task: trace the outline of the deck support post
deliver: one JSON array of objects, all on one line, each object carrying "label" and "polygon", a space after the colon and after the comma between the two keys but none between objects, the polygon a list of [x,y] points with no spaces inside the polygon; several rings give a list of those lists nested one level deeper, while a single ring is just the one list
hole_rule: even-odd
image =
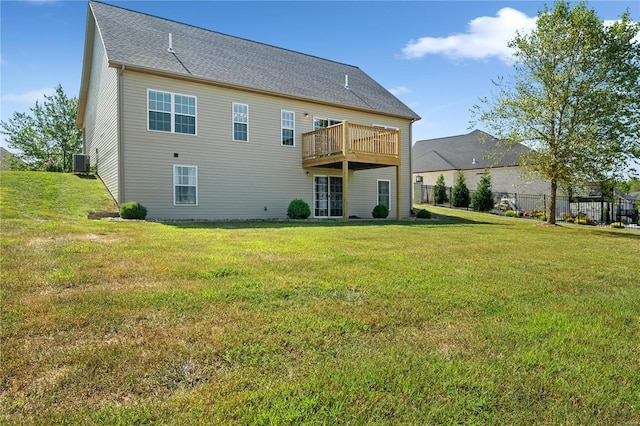
[{"label": "deck support post", "polygon": [[342,181],[343,185],[342,192],[342,197],[343,221],[348,221],[349,217],[348,207],[349,205],[349,189],[348,176],[349,178],[348,160],[342,160]]},{"label": "deck support post", "polygon": [[349,201],[348,168],[347,151],[347,147],[349,135],[348,128],[348,122],[345,120],[342,124],[343,128],[342,141],[342,154],[344,159],[342,162],[342,176],[343,186],[342,197],[343,221],[348,221],[349,217],[348,209]]},{"label": "deck support post", "polygon": [[401,183],[401,167],[399,164],[396,168],[396,220],[401,220],[401,210],[402,212],[401,205],[402,196],[401,193],[402,186]]}]

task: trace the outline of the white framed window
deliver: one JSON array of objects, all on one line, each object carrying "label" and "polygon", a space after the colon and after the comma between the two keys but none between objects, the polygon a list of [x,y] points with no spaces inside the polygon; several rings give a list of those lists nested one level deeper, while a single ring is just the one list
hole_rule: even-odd
[{"label": "white framed window", "polygon": [[295,137],[294,139],[295,131],[295,112],[282,110],[281,113],[281,144],[284,146],[288,146],[292,147],[295,146]]},{"label": "white framed window", "polygon": [[174,205],[179,206],[198,206],[197,166],[181,165],[173,165],[174,186]]},{"label": "white framed window", "polygon": [[233,112],[233,140],[247,142],[248,140],[248,104],[234,103],[232,104]]},{"label": "white framed window", "polygon": [[390,180],[386,180],[379,179],[377,182],[377,204],[381,204],[387,206],[385,207],[390,208]]},{"label": "white framed window", "polygon": [[317,118],[314,117],[313,122],[313,130],[316,130],[326,128],[330,126],[342,123],[342,120],[331,119]]},{"label": "white framed window", "polygon": [[171,132],[171,94],[169,93],[148,90],[148,129],[153,130]]},{"label": "white framed window", "polygon": [[372,126],[372,127],[376,127],[385,129],[390,130],[398,130],[398,128],[394,126],[390,126],[373,123]]},{"label": "white framed window", "polygon": [[196,97],[148,89],[148,130],[196,135]]}]

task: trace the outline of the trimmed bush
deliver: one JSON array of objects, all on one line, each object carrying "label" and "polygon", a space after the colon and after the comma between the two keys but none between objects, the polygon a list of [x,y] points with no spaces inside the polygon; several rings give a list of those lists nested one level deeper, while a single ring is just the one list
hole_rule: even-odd
[{"label": "trimmed bush", "polygon": [[449,201],[447,194],[447,188],[445,184],[444,176],[442,174],[437,178],[434,189],[435,204],[443,204]]},{"label": "trimmed bush", "polygon": [[471,201],[471,205],[474,211],[487,212],[494,208],[494,202],[493,195],[491,189],[491,178],[489,174],[485,172],[478,183],[476,191],[473,195]]},{"label": "trimmed bush", "polygon": [[311,215],[311,211],[309,205],[304,200],[300,199],[295,199],[290,202],[287,211],[287,216],[291,219],[307,219]]},{"label": "trimmed bush", "polygon": [[613,228],[617,228],[621,229],[626,227],[625,226],[623,223],[619,222],[613,222],[612,224],[611,222],[611,227]]},{"label": "trimmed bush", "polygon": [[120,206],[119,213],[121,218],[126,219],[132,219],[145,220],[147,213],[147,209],[136,201],[124,203]]},{"label": "trimmed bush", "polygon": [[422,219],[430,219],[432,218],[432,214],[430,211],[423,209],[421,209],[416,212],[416,217]]},{"label": "trimmed bush", "polygon": [[470,196],[463,172],[458,172],[457,179],[455,184],[452,190],[451,202],[454,207],[460,207],[464,208],[469,207],[470,201]]},{"label": "trimmed bush", "polygon": [[518,214],[514,211],[512,210],[508,210],[505,212],[505,216],[510,217],[516,217],[517,215]]},{"label": "trimmed bush", "polygon": [[573,222],[574,218],[573,214],[569,212],[562,212],[560,216],[560,220],[566,221],[569,222]]},{"label": "trimmed bush", "polygon": [[374,207],[372,214],[373,218],[384,218],[388,217],[389,213],[389,208],[383,204],[379,204]]}]

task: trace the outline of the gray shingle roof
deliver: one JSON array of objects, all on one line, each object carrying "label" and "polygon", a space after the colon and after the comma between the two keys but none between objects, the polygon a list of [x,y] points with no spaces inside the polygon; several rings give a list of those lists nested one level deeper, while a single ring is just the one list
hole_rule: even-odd
[{"label": "gray shingle roof", "polygon": [[517,144],[502,156],[495,159],[496,147],[499,140],[492,136],[479,130],[475,130],[468,134],[442,138],[417,141],[412,148],[412,173],[452,170],[467,170],[484,169],[488,167],[506,167],[519,165],[521,156],[530,150],[522,144]]},{"label": "gray shingle roof", "polygon": [[[111,64],[139,67],[164,73],[188,76],[213,82],[311,100],[413,119],[420,119],[418,115],[360,69],[356,67],[228,35],[98,2],[90,1],[89,6],[95,18],[106,49],[108,59]],[[175,55],[167,51],[169,42],[169,33],[172,33],[172,42]],[[348,75],[349,90],[344,88],[345,75]]]}]

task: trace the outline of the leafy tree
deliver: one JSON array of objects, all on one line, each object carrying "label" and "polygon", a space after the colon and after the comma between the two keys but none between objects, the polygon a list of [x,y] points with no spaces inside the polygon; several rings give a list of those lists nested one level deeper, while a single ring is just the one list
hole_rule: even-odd
[{"label": "leafy tree", "polygon": [[82,147],[82,131],[76,127],[75,123],[77,112],[77,97],[70,98],[66,96],[61,86],[58,84],[53,95],[46,95],[43,103],[36,102],[35,106],[30,108],[31,114],[15,112],[8,122],[0,121],[0,132],[6,135],[9,147],[17,149],[22,152],[16,156],[36,170],[59,171],[72,172],[72,155],[81,151]]},{"label": "leafy tree", "polygon": [[640,24],[630,21],[628,11],[614,24],[606,26],[584,2],[572,6],[568,1],[558,1],[550,11],[546,6],[539,12],[536,27],[531,34],[518,34],[508,45],[515,50],[515,71],[511,79],[500,79],[494,82],[498,90],[492,99],[483,98],[473,109],[474,116],[502,140],[506,149],[518,143],[524,143],[532,149],[523,162],[526,167],[551,183],[548,223],[555,224],[556,197],[558,186],[577,187],[586,182],[599,182],[618,177],[630,168],[631,158],[640,158],[640,47],[640,43],[632,41],[640,31]]},{"label": "leafy tree", "polygon": [[434,190],[434,196],[436,204],[443,204],[448,202],[447,189],[444,178],[442,174],[437,178]]},{"label": "leafy tree", "polygon": [[464,173],[459,170],[455,184],[452,190],[451,202],[454,207],[468,207],[470,203],[470,196],[468,188],[466,185]]},{"label": "leafy tree", "polygon": [[476,191],[473,195],[471,201],[471,205],[473,209],[477,211],[486,212],[492,210],[494,206],[494,202],[493,197],[491,183],[491,178],[489,173],[485,172],[478,183]]},{"label": "leafy tree", "polygon": [[621,191],[626,194],[632,192],[636,192],[640,191],[640,180],[639,180],[635,178],[631,178],[627,181],[624,181],[616,183],[615,187]]}]

